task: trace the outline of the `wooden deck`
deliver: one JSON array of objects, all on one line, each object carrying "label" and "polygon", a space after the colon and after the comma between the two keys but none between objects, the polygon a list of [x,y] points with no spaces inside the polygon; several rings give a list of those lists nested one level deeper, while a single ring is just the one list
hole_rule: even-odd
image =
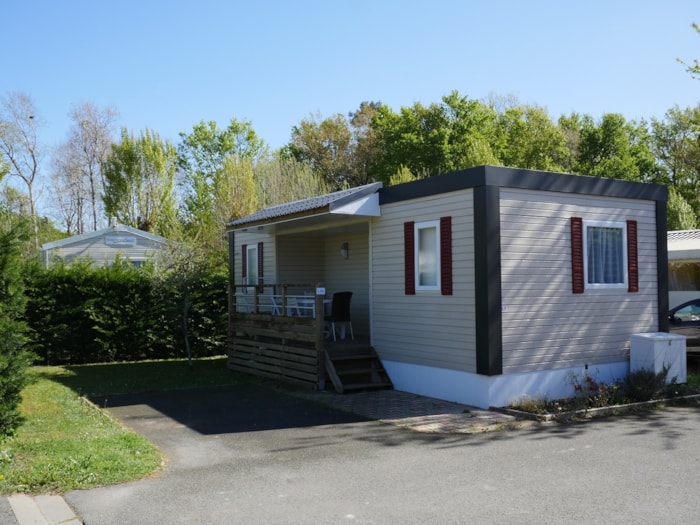
[{"label": "wooden deck", "polygon": [[[256,293],[252,309],[247,305],[243,312],[237,307],[234,295],[229,308],[228,367],[233,370],[262,377],[278,379],[314,389],[325,389],[327,379],[331,382],[338,393],[359,389],[392,387],[391,383],[375,351],[371,346],[368,338],[360,336],[335,340],[325,338],[323,316],[288,315],[294,310],[287,307],[286,295],[281,303],[282,307],[262,314]],[[315,300],[315,312],[323,312],[323,297],[317,296]]]}]

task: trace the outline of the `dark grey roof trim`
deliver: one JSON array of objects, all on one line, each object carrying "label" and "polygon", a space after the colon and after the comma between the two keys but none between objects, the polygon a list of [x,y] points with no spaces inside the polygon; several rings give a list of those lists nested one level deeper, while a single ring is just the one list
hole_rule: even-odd
[{"label": "dark grey roof trim", "polygon": [[643,183],[587,176],[493,166],[480,166],[464,170],[450,173],[399,185],[382,188],[379,193],[379,205],[482,186],[494,186],[536,190],[595,195],[646,200],[668,200],[668,191],[665,185]]},{"label": "dark grey roof trim", "polygon": [[361,198],[376,192],[382,187],[382,183],[372,183],[366,185],[306,199],[299,200],[267,208],[249,216],[234,220],[228,223],[228,227],[233,227],[253,223],[265,222],[273,219],[290,215],[313,211],[324,212],[331,212],[335,209]]}]

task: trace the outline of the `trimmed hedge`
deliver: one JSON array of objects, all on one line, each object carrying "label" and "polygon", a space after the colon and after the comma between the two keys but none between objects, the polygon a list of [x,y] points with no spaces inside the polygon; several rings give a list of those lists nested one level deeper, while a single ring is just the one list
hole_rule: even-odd
[{"label": "trimmed hedge", "polygon": [[21,244],[27,238],[27,224],[13,216],[5,208],[0,208],[0,438],[13,432],[22,422],[19,406],[21,399],[21,391],[27,383],[27,369],[32,361],[32,355],[25,350],[26,335],[27,327],[23,319],[25,304],[24,288],[21,271]]},{"label": "trimmed hedge", "polygon": [[93,268],[81,263],[34,270],[28,279],[26,319],[32,331],[32,348],[43,364],[74,364],[186,357],[185,326],[193,358],[224,354],[227,331],[227,274],[200,272],[186,278],[174,273],[159,273],[150,269],[135,269],[124,263],[118,263],[110,267]]}]

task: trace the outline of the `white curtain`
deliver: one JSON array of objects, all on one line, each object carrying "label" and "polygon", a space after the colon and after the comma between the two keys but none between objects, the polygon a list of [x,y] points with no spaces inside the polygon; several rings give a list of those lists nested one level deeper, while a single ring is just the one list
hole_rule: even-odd
[{"label": "white curtain", "polygon": [[623,232],[622,228],[589,226],[587,230],[588,284],[618,284],[624,282],[624,261]]}]

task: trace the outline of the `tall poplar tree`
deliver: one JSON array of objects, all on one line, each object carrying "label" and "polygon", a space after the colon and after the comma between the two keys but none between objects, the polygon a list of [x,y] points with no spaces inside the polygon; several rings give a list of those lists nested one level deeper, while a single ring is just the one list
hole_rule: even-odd
[{"label": "tall poplar tree", "polygon": [[116,217],[121,223],[170,238],[177,236],[178,224],[175,191],[175,178],[177,167],[177,149],[168,141],[162,140],[158,134],[147,129],[138,136],[131,134],[124,128],[121,134],[121,141],[112,146],[112,150],[103,167],[105,182],[104,204],[106,213],[110,216]]}]

